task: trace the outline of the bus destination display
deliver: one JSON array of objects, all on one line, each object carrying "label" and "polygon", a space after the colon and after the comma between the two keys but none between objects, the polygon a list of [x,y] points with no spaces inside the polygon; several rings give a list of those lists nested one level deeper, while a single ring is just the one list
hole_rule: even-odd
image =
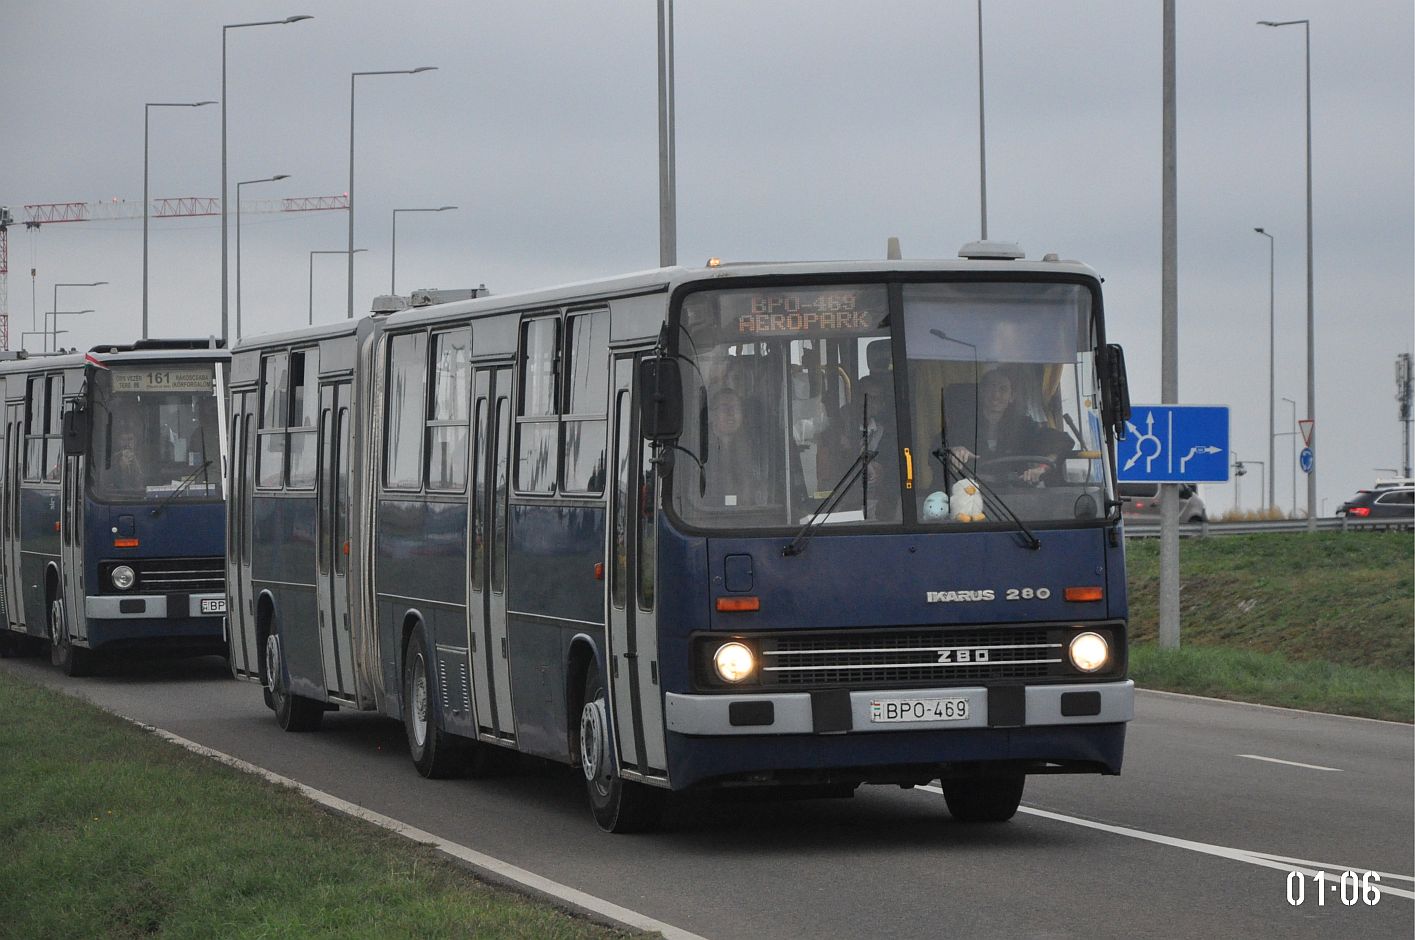
[{"label": "bus destination display", "polygon": [[814,289],[810,290],[786,290],[743,294],[732,299],[746,301],[747,309],[736,316],[737,330],[740,335],[762,337],[784,337],[847,333],[867,333],[877,329],[880,318],[857,289]]},{"label": "bus destination display", "polygon": [[209,368],[182,367],[167,369],[113,369],[111,378],[112,388],[115,393],[171,392],[209,392],[213,390],[213,371]]}]

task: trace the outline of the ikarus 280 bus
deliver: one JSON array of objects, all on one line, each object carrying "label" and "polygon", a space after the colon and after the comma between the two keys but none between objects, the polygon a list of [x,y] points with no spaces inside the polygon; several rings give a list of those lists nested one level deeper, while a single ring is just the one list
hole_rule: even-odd
[{"label": "ikarus 280 bus", "polygon": [[147,340],[128,345],[100,345],[88,352],[22,357],[0,363],[4,413],[0,426],[0,587],[7,630],[0,631],[0,652],[48,649],[54,662],[70,675],[86,674],[104,652],[135,650],[189,653],[225,653],[224,523],[222,418],[228,353],[210,340]]},{"label": "ikarus 280 bus", "polygon": [[956,819],[995,822],[1015,813],[1029,773],[1119,773],[1134,694],[1127,672],[1126,590],[1112,443],[1129,410],[1122,355],[1105,337],[1100,279],[1089,267],[1048,257],[1036,263],[984,244],[956,260],[757,264],[665,269],[516,295],[483,296],[241,343],[233,358],[232,657],[236,674],[260,680],[282,726],[313,729],[332,708],[374,709],[404,722],[414,763],[426,777],[481,771],[512,750],[580,766],[595,819],[611,832],[650,826],[671,791],[766,787],[847,794],[863,783],[911,786],[938,780]]}]

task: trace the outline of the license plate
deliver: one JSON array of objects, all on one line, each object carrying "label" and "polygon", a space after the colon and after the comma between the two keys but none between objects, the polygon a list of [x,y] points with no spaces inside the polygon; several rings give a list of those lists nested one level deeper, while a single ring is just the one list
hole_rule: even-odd
[{"label": "license plate", "polygon": [[227,598],[210,598],[200,600],[200,612],[203,614],[225,614],[227,611]]},{"label": "license plate", "polygon": [[925,698],[917,699],[877,700],[871,702],[871,723],[900,723],[966,720],[970,715],[969,702],[966,698]]}]

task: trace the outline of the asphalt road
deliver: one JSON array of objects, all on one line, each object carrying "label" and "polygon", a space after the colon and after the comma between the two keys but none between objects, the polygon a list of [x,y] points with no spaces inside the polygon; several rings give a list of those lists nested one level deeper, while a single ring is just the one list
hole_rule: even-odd
[{"label": "asphalt road", "polygon": [[[1032,777],[1019,816],[1005,825],[972,827],[951,823],[940,794],[926,789],[864,788],[853,799],[744,804],[686,803],[675,808],[663,833],[615,837],[599,832],[590,818],[575,771],[536,763],[490,780],[425,781],[408,760],[401,724],[367,714],[331,713],[319,734],[281,733],[254,685],[232,681],[219,660],[113,665],[92,679],[68,680],[40,660],[0,660],[0,669],[49,685],[679,928],[712,938],[1015,936],[1056,937],[1410,937],[1415,934],[1415,739],[1409,726],[1324,716],[1141,692],[1122,777]],[[1288,869],[1325,866],[1333,886],[1344,869],[1384,872],[1380,903],[1345,906],[1333,887],[1319,906],[1311,876],[1300,907],[1288,903]]]}]

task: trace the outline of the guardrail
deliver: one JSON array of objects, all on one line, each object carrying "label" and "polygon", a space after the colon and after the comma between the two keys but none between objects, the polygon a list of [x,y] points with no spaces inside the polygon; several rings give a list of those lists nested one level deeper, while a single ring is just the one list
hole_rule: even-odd
[{"label": "guardrail", "polygon": [[[1183,538],[1265,533],[1296,533],[1308,531],[1308,521],[1304,519],[1255,521],[1187,523],[1178,525],[1179,536]],[[1391,519],[1351,519],[1345,516],[1316,519],[1316,529],[1323,531],[1373,531],[1396,530],[1407,531],[1415,528],[1415,520]],[[1157,523],[1142,523],[1126,521],[1123,527],[1125,536],[1129,538],[1158,538],[1162,527]]]}]

